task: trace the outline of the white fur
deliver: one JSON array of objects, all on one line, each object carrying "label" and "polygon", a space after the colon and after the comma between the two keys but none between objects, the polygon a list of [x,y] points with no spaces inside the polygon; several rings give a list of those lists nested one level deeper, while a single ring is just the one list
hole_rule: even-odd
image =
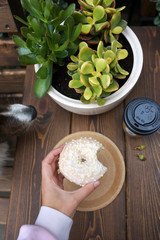
[{"label": "white fur", "polygon": [[23,112],[23,110],[28,108],[29,107],[19,104],[12,104],[14,105],[10,105],[9,109],[10,110],[6,112],[2,112],[1,115],[10,116],[14,116],[14,118],[22,122],[28,122],[32,120],[32,118],[31,114],[27,114],[27,112]]}]

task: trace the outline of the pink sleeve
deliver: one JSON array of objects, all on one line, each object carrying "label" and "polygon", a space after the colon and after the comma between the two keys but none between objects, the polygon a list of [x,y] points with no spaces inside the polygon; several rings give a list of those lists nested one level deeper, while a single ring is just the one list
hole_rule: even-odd
[{"label": "pink sleeve", "polygon": [[20,229],[19,235],[17,240],[57,240],[53,235],[43,228],[35,225],[23,225]]},{"label": "pink sleeve", "polygon": [[73,223],[73,220],[69,217],[62,213],[54,209],[44,206],[42,206],[40,210],[39,214],[36,220],[35,225],[23,225],[20,229],[19,235],[17,240],[68,240],[69,238],[70,231]]}]

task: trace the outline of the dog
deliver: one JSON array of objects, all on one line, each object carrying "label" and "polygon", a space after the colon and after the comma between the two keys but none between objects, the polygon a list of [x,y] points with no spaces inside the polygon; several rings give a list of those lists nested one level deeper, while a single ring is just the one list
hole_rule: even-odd
[{"label": "dog", "polygon": [[5,165],[5,161],[8,157],[8,154],[9,146],[7,142],[8,139],[13,136],[18,136],[24,133],[26,129],[30,126],[32,121],[36,118],[37,114],[37,113],[36,109],[32,106],[28,106],[21,104],[11,104],[9,105],[0,105],[0,169],[2,169],[2,166]]}]

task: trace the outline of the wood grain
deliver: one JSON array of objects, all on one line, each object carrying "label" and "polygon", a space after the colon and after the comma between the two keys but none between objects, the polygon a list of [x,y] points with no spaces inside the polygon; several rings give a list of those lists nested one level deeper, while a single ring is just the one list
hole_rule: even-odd
[{"label": "wood grain", "polygon": [[4,240],[5,238],[5,236],[6,224],[0,224],[0,235],[1,233],[0,237],[1,235],[1,240]]},{"label": "wood grain", "polygon": [[7,198],[0,198],[0,224],[6,224],[8,211],[9,199]]},{"label": "wood grain", "polygon": [[2,39],[0,39],[0,65],[1,67],[14,66],[20,66],[20,64],[18,58],[17,47],[13,41],[12,39],[4,38]]},{"label": "wood grain", "polygon": [[[141,240],[160,239],[160,220],[159,216],[160,212],[160,145],[160,132],[158,132],[153,135],[136,139],[126,137],[126,149],[127,171],[127,235],[129,240]],[[155,27],[153,28],[144,27],[142,32],[142,28],[135,28],[133,29],[139,38],[142,45],[144,56],[144,63],[141,75],[136,86],[127,99],[126,98],[125,104],[137,97],[149,97],[160,103],[160,50],[159,45],[160,33],[160,29]],[[145,143],[146,149],[140,152],[148,159],[144,162],[140,161],[136,156],[137,152],[134,147]]]},{"label": "wood grain", "polygon": [[11,187],[12,176],[13,172],[13,168],[11,167],[3,167],[0,174],[0,197],[1,197],[7,193],[10,193]]},{"label": "wood grain", "polygon": [[[104,208],[100,210],[94,212],[88,213],[83,213],[77,212],[74,218],[74,223],[71,232],[70,240],[74,240],[76,235],[76,240],[82,240],[95,239],[99,240],[108,239],[113,240],[117,239],[121,240],[125,239],[126,232],[125,213],[125,186],[123,188],[118,196],[111,204]],[[73,114],[72,119],[72,125],[71,132],[74,132],[88,130],[98,132],[110,138],[119,148],[123,156],[125,156],[125,149],[123,132],[121,127],[116,128],[117,122],[122,123],[122,119],[123,103],[115,109],[106,113],[100,115],[90,116],[84,116]]]},{"label": "wood grain", "polygon": [[21,103],[22,101],[23,94],[21,93],[8,93],[10,94],[6,93],[0,93],[0,104],[8,104]]},{"label": "wood grain", "polygon": [[26,69],[3,69],[1,70],[0,71],[0,93],[22,93],[23,91],[24,84],[24,80],[26,72]]},{"label": "wood grain", "polygon": [[17,145],[17,150],[15,158],[15,165],[14,176],[12,184],[12,192],[11,196],[9,216],[7,230],[6,239],[16,239],[19,231],[20,226],[26,223],[34,223],[38,213],[41,205],[40,189],[41,185],[41,161],[46,155],[54,146],[58,141],[69,133],[70,121],[70,113],[60,108],[57,104],[52,101],[48,95],[39,100],[34,96],[33,91],[33,87],[35,79],[35,76],[33,67],[27,67],[27,72],[25,84],[25,91],[24,96],[23,103],[26,104],[34,105],[37,110],[38,114],[37,119],[33,123],[28,132],[28,133],[23,136],[19,137]]},{"label": "wood grain", "polygon": [[9,5],[7,0],[1,0],[0,5],[0,32],[17,32],[17,28],[12,15]]},{"label": "wood grain", "polygon": [[[160,236],[160,222],[159,218],[160,208],[160,142],[160,132],[148,137],[136,139],[130,138],[124,135],[122,128],[123,114],[124,106],[131,100],[137,97],[149,97],[160,103],[160,86],[159,82],[160,76],[160,52],[159,47],[160,29],[155,27],[137,27],[133,29],[138,36],[142,45],[144,53],[144,64],[142,73],[138,82],[134,89],[125,101],[114,109],[109,112],[96,116],[83,116],[69,113],[58,106],[52,101],[48,95],[39,100],[35,98],[33,93],[34,75],[33,67],[27,67],[27,73],[25,82],[24,103],[34,105],[38,112],[37,118],[28,131],[24,136],[19,137],[17,148],[11,198],[9,209],[9,213],[6,240],[16,239],[20,226],[25,223],[34,223],[41,204],[40,192],[41,172],[41,160],[53,147],[60,139],[72,132],[89,130],[101,133],[110,138],[119,148],[126,161],[126,181],[124,186],[117,198],[107,207],[97,211],[88,213],[77,212],[74,218],[74,223],[71,232],[70,240],[126,240],[158,240]],[[139,161],[136,156],[137,152],[134,148],[140,144],[146,144],[146,149],[142,152],[148,159],[144,162]]]}]

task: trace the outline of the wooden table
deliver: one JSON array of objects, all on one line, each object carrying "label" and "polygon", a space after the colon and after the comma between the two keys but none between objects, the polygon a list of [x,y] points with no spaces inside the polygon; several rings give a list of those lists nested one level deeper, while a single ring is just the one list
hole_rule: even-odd
[{"label": "wooden table", "polygon": [[[152,27],[134,27],[133,29],[141,42],[144,54],[144,64],[142,73],[137,84],[126,100],[114,109],[101,115],[93,116],[84,116],[73,114],[63,109],[53,102],[48,95],[39,100],[34,97],[33,88],[35,76],[33,66],[28,67],[25,83],[25,87],[23,103],[35,106],[38,112],[38,116],[36,120],[28,130],[25,135],[19,137],[17,147],[14,173],[10,203],[6,236],[7,240],[17,239],[18,232],[21,225],[26,224],[34,224],[36,218],[41,204],[41,193],[40,189],[41,181],[41,161],[60,139],[69,134],[77,131],[86,130],[95,131],[103,134],[111,139],[119,148],[124,157],[126,166],[126,176],[125,183],[118,197],[108,206],[100,210],[93,212],[77,212],[74,218],[74,223],[71,231],[70,240],[132,240],[156,240],[160,239],[160,135],[160,131],[151,136],[137,139],[130,138],[125,135],[122,129],[122,115],[125,105],[131,100],[137,97],[149,97],[160,103],[160,28]],[[147,159],[146,161],[140,161],[136,156],[137,152],[134,148],[141,144],[145,144],[146,148],[143,152]]]}]

